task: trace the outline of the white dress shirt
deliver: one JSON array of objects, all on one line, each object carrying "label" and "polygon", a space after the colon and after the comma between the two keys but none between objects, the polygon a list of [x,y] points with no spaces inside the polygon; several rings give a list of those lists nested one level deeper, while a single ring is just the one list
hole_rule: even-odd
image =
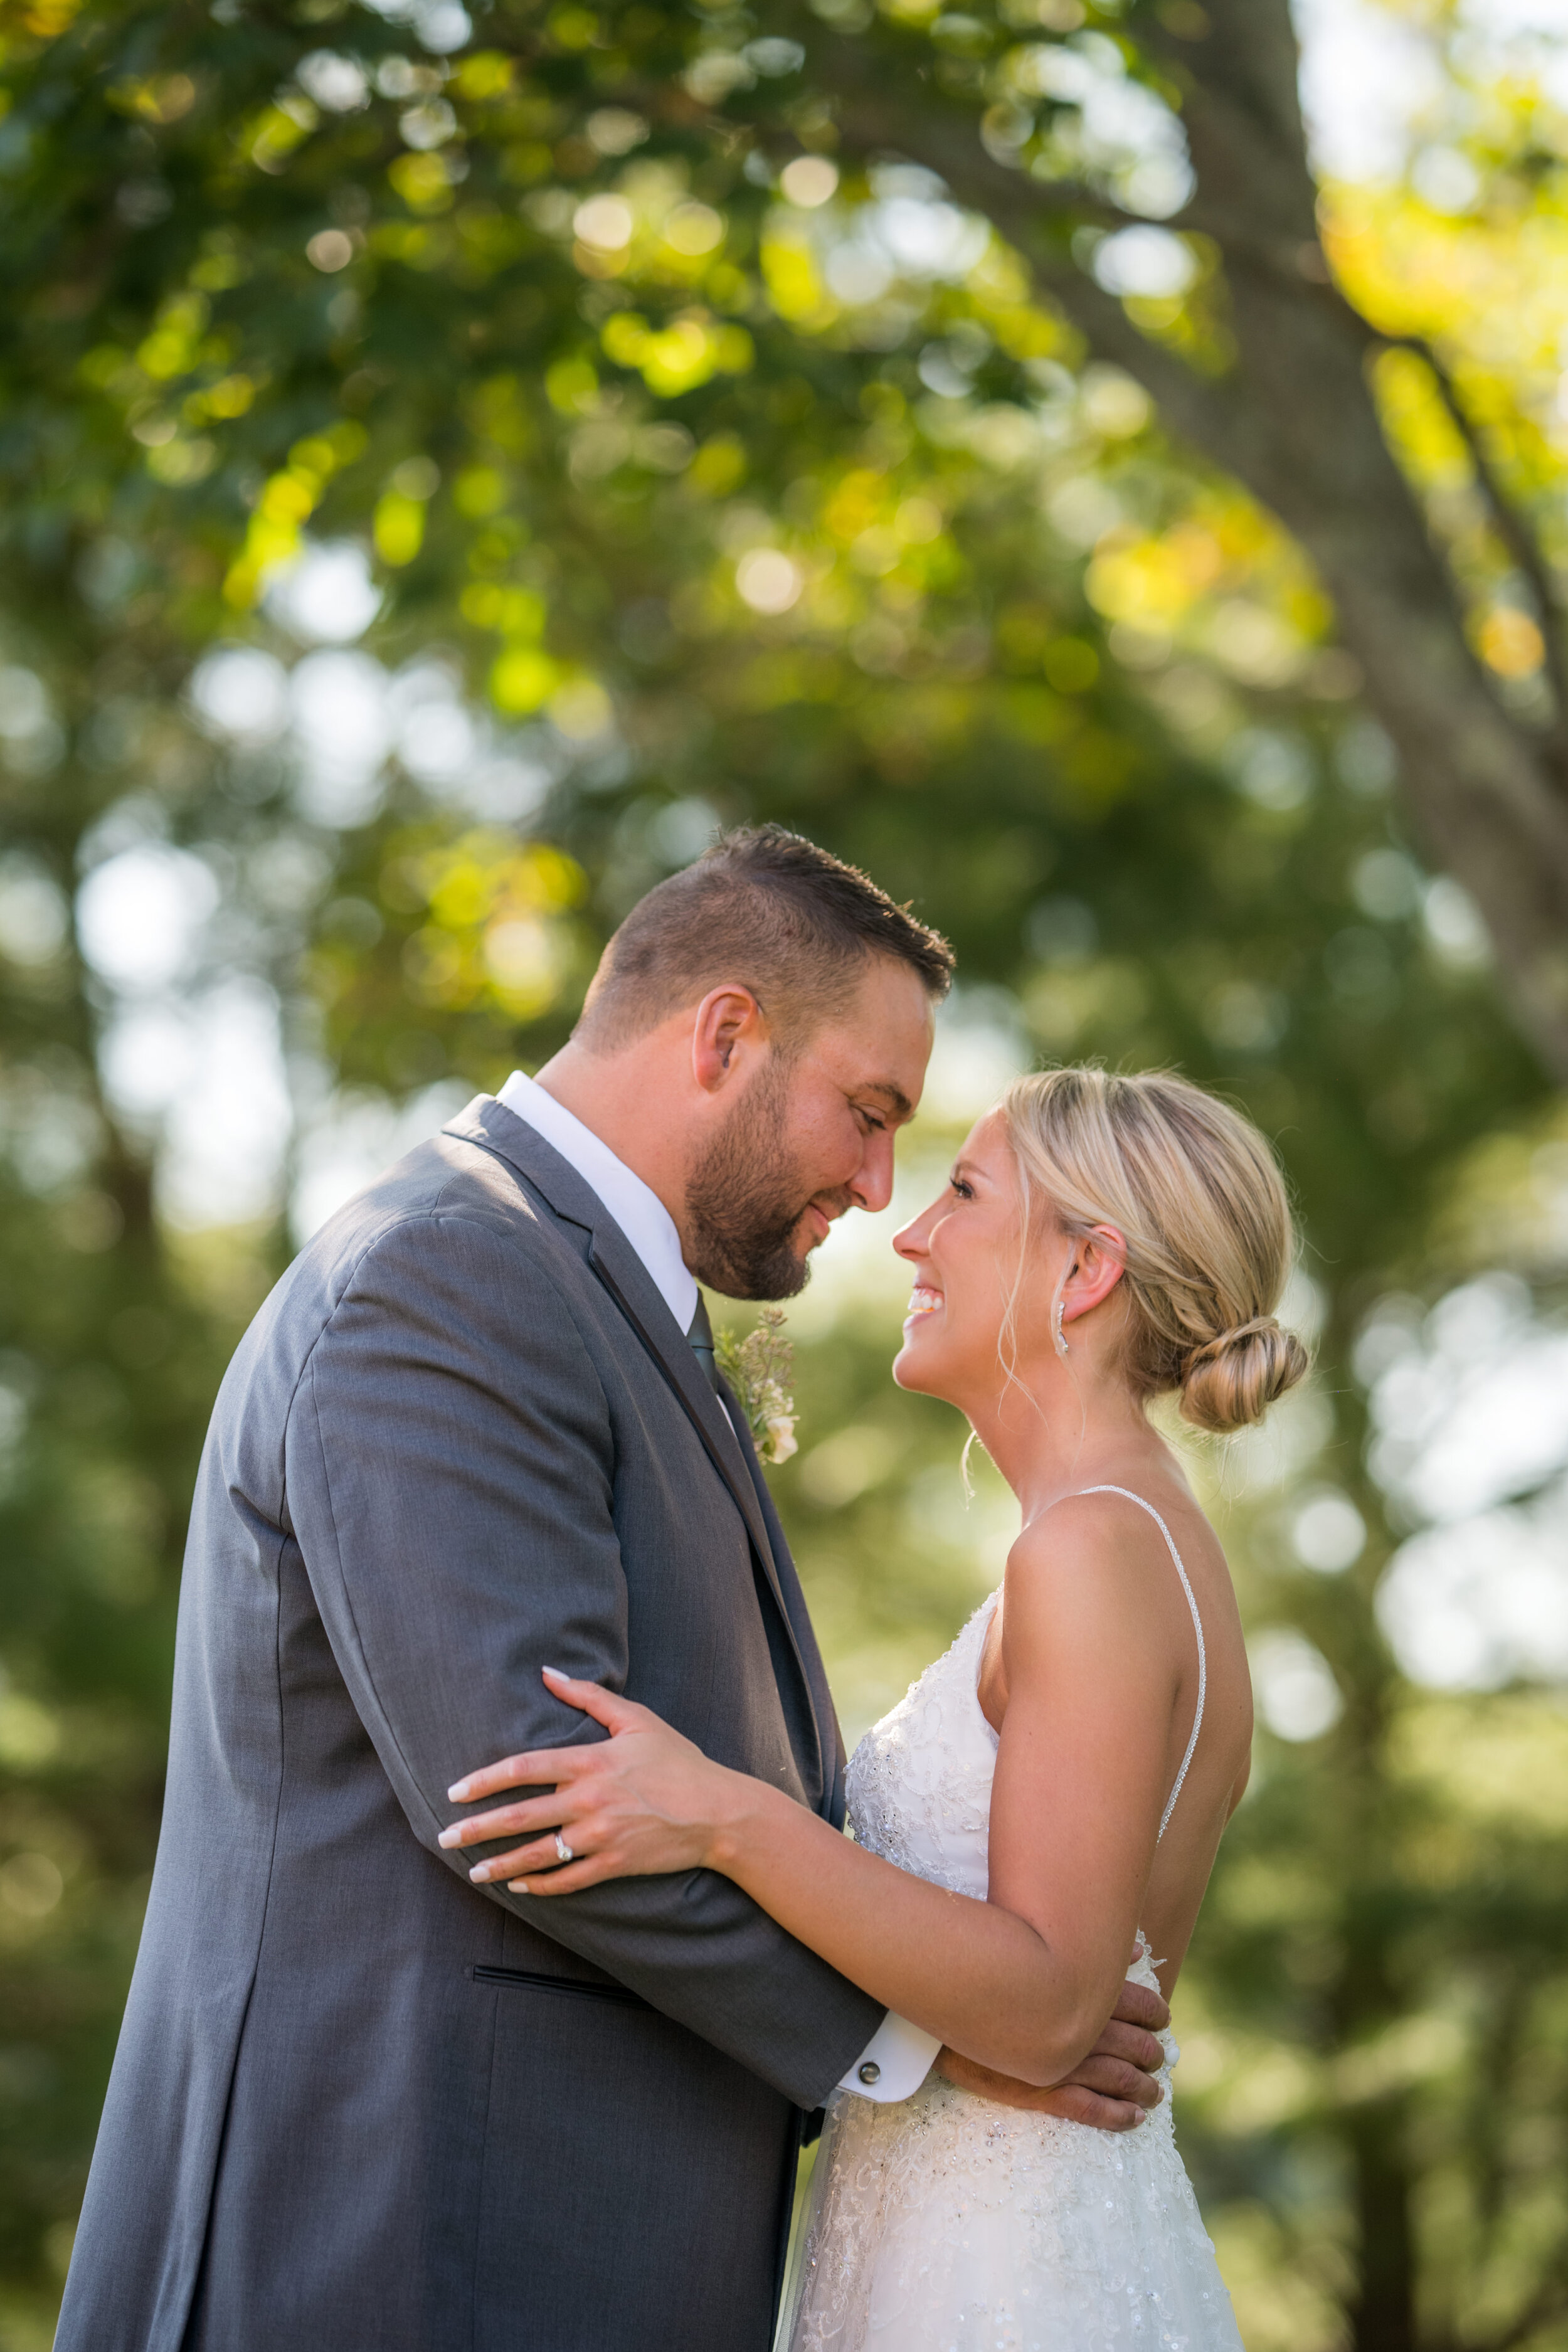
[{"label": "white dress shirt", "polygon": [[[559,1153],[598,1197],[638,1256],[683,1333],[689,1331],[699,1300],[698,1284],[684,1262],[678,1229],[660,1198],[601,1139],[526,1074],[514,1071],[497,1098]],[[881,2104],[910,2096],[924,2080],[941,2045],[937,2039],[890,2011],[838,2086]]]}]

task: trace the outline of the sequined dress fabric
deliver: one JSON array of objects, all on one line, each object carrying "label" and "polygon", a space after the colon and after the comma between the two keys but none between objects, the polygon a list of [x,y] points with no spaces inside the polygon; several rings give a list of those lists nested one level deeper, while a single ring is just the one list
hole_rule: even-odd
[{"label": "sequined dress fabric", "polygon": [[[1166,2035],[1165,2099],[1135,2132],[1114,2135],[996,2105],[932,2076],[910,2101],[880,2105],[841,2090],[830,2105],[779,2340],[787,2352],[1241,2352],[1241,2338],[1174,2140],[1168,2081],[1179,2053]],[[988,1888],[988,1815],[998,1739],[978,1706],[977,1679],[994,1594],[951,1646],[859,1744],[848,1767],[848,1813],[858,1842],[903,1869],[954,1891],[984,1899]],[[1146,1943],[1129,1977],[1156,1985]]]}]

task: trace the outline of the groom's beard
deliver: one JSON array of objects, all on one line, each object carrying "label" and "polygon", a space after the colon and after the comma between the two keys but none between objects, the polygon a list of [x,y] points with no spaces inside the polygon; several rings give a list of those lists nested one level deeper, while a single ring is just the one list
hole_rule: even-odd
[{"label": "groom's beard", "polygon": [[792,1168],[787,1143],[791,1089],[788,1066],[775,1053],[758,1073],[692,1172],[687,1190],[688,1245],[692,1271],[702,1283],[730,1297],[780,1300],[798,1295],[809,1279],[809,1262],[793,1240],[812,1195]]}]

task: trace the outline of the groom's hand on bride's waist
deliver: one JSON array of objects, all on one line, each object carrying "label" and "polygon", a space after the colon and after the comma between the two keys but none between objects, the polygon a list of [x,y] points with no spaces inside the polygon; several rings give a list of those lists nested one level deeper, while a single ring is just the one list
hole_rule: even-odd
[{"label": "groom's hand on bride's waist", "polygon": [[1155,2076],[1166,2055],[1156,2036],[1171,2022],[1168,2006],[1155,1990],[1130,1981],[1125,1984],[1117,2007],[1093,2050],[1061,2084],[1042,2089],[994,2072],[944,2047],[935,2062],[935,2070],[957,2086],[1000,2103],[1115,2133],[1135,2128],[1163,2096]]}]

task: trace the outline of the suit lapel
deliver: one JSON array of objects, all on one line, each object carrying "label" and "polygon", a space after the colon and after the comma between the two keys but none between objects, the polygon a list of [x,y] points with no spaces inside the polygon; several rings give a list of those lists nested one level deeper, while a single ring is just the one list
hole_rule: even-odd
[{"label": "suit lapel", "polygon": [[519,1171],[561,1216],[588,1231],[590,1265],[662,1372],[699,1433],[707,1453],[735,1500],[779,1614],[807,1698],[816,1741],[819,1786],[827,1779],[818,1680],[807,1665],[777,1564],[759,1489],[760,1474],[742,1452],[734,1424],[709,1384],[689,1343],[634,1248],[588,1183],[534,1130],[492,1097],[479,1097],[442,1131],[500,1155]]},{"label": "suit lapel", "polygon": [[784,1619],[791,1633],[793,1649],[805,1678],[816,1744],[819,1783],[822,1792],[820,1810],[839,1828],[843,1823],[842,1790],[844,1754],[842,1738],[826,1672],[789,1549],[748,1427],[737,1404],[735,1429],[776,1559]]},{"label": "suit lapel", "polygon": [[604,1213],[591,1234],[590,1264],[666,1376],[698,1430],[710,1454],[739,1507],[781,1609],[784,1604],[768,1533],[729,1417],[710,1385],[684,1333],[680,1332],[632,1247],[608,1216]]}]

